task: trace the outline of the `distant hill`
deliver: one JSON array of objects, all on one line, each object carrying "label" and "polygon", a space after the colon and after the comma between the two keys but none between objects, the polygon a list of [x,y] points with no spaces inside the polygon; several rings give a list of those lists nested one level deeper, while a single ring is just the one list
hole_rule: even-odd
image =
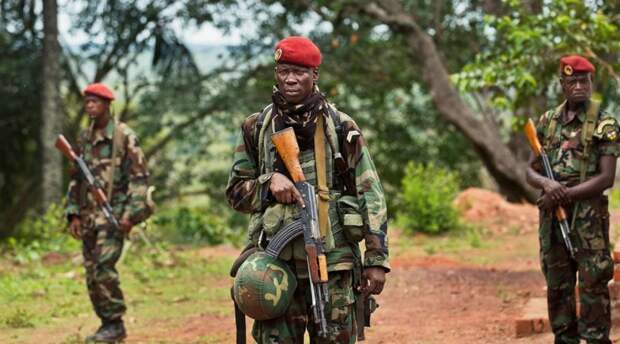
[{"label": "distant hill", "polygon": [[[202,72],[207,72],[219,66],[229,53],[228,50],[230,46],[224,45],[187,45],[192,53],[199,68]],[[130,71],[130,78],[133,79],[143,76],[149,78],[153,76],[152,63],[152,49],[147,49],[137,58],[138,65]],[[119,74],[112,73],[103,81],[112,87],[116,88],[121,82]],[[84,71],[88,78],[92,78],[96,67],[92,64],[86,64],[79,67]],[[68,46],[74,53],[79,51],[79,46],[73,45]],[[85,85],[92,80],[88,80],[80,79],[80,84]]]}]

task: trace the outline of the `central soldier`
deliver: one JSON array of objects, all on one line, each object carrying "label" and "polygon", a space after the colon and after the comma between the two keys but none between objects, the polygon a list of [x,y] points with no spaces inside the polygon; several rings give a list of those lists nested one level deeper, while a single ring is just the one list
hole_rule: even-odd
[{"label": "central soldier", "polygon": [[[246,314],[255,318],[252,334],[257,343],[304,343],[304,334],[307,328],[311,343],[356,343],[358,330],[363,330],[364,314],[376,307],[373,302],[367,302],[369,294],[380,294],[384,286],[386,273],[391,270],[388,262],[387,213],[384,192],[361,131],[352,119],[327,102],[317,85],[322,56],[319,48],[306,37],[291,36],[276,44],[274,55],[276,84],[272,94],[272,103],[243,121],[234,154],[234,160],[226,192],[229,203],[236,210],[251,214],[248,235],[249,244],[233,270],[236,277],[235,301]],[[279,231],[297,219],[303,200],[271,139],[272,134],[292,127],[300,150],[299,159],[306,181],[316,189],[318,222],[326,253],[328,274],[327,291],[328,299],[323,313],[327,323],[327,333],[321,336],[311,308],[313,303],[303,236],[299,236],[287,244],[276,259],[262,252]],[[366,248],[363,257],[358,244],[363,238]],[[365,304],[367,312],[358,312]],[[262,309],[248,312],[253,307]],[[284,307],[276,306],[282,300]]]}]

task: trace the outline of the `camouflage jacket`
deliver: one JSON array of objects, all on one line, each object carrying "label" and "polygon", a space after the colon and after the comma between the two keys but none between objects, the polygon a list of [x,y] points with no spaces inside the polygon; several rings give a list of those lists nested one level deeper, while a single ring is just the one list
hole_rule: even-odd
[{"label": "camouflage jacket", "polygon": [[[564,103],[556,109],[548,111],[541,117],[537,126],[537,136],[545,148],[556,180],[570,187],[580,183],[580,173],[584,148],[581,137],[581,133],[587,112],[583,110],[568,123],[563,122]],[[607,197],[593,197],[592,199],[582,200],[565,208],[569,213],[568,221],[575,230],[573,235],[578,236],[577,246],[582,248],[598,250],[605,249],[609,242],[604,229],[609,220]],[[607,113],[599,112],[589,150],[586,173],[586,179],[600,173],[599,162],[601,156],[609,155],[617,157],[620,155],[620,146],[618,142],[618,136],[620,128],[616,119]],[[545,252],[551,245],[551,239],[549,235],[551,228],[552,211],[541,212],[541,245]],[[556,119],[556,128],[552,134],[550,124],[552,119]],[[578,212],[572,217],[574,210]],[[537,167],[539,171],[543,168]]]},{"label": "camouflage jacket", "polygon": [[[357,200],[364,223],[363,235],[366,249],[363,262],[364,266],[380,266],[389,271],[387,229],[387,209],[383,190],[374,164],[369,153],[365,140],[359,128],[353,120],[344,113],[340,113],[341,125],[342,146],[340,150],[348,164],[354,171],[357,194]],[[256,126],[260,113],[255,113],[247,118],[243,123],[237,138],[232,167],[226,191],[228,202],[236,210],[251,214],[262,213],[276,201],[269,194],[269,182],[272,172],[261,171],[260,165],[258,142]],[[336,252],[328,252],[328,264],[333,265],[347,259],[348,254],[340,254]]]},{"label": "camouflage jacket", "polygon": [[[122,140],[122,146],[117,148],[112,196],[110,202],[116,219],[128,219],[134,224],[140,223],[149,215],[145,205],[148,185],[147,181],[148,175],[147,164],[136,135],[125,123],[117,123],[117,134]],[[82,157],[102,189],[107,196],[109,172],[111,165],[114,129],[114,121],[110,120],[105,129],[85,130],[79,135],[76,153]],[[68,202],[66,211],[67,217],[80,216],[84,227],[88,228],[107,223],[96,202],[87,188],[87,184],[78,169],[72,169],[67,198]]]},{"label": "camouflage jacket", "polygon": [[[568,186],[573,186],[579,183],[582,153],[584,148],[581,139],[581,131],[587,114],[584,109],[568,123],[563,123],[562,116],[565,104],[542,115],[537,126],[537,136],[547,152],[556,180]],[[599,112],[592,140],[586,173],[586,178],[600,173],[598,164],[600,156],[607,155],[620,156],[620,146],[617,141],[620,128],[615,117],[603,112]],[[555,119],[557,124],[554,133],[549,133],[551,119]]]}]

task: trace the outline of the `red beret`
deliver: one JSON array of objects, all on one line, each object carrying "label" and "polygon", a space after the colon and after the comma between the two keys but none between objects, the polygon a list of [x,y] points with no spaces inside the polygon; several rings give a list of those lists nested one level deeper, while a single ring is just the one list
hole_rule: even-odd
[{"label": "red beret", "polygon": [[279,41],[275,48],[274,58],[277,63],[289,63],[313,68],[318,67],[321,63],[321,53],[318,47],[310,40],[304,37],[296,36],[292,36]]},{"label": "red beret", "polygon": [[104,84],[100,83],[94,83],[89,85],[83,90],[83,94],[86,95],[88,94],[97,96],[111,101],[115,99],[113,92],[106,86]]},{"label": "red beret", "polygon": [[568,76],[574,73],[578,72],[585,73],[583,72],[592,73],[595,71],[595,67],[585,58],[581,56],[577,55],[568,55],[570,56],[565,56],[560,59],[560,69],[562,74]]}]

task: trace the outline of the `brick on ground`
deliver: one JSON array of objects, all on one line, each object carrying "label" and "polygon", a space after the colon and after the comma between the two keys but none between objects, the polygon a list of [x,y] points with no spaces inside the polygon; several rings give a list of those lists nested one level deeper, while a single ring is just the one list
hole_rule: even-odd
[{"label": "brick on ground", "polygon": [[547,306],[546,298],[531,298],[524,307],[523,316],[517,319],[515,323],[515,334],[517,338],[519,338],[550,331],[550,327],[548,319]]}]

